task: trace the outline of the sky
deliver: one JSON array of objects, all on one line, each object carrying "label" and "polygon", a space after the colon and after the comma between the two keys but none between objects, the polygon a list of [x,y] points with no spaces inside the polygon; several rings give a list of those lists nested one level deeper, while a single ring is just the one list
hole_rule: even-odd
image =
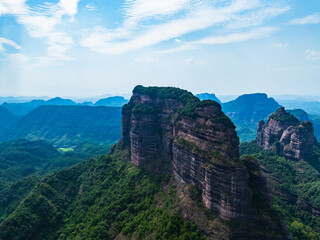
[{"label": "sky", "polygon": [[308,95],[320,95],[320,0],[140,0],[58,0],[54,1],[20,0],[0,0],[0,96],[65,96],[86,97],[107,94],[116,94],[130,93],[135,85],[156,86],[174,86],[189,90],[194,93],[209,92],[219,95],[237,95],[247,93],[263,92],[273,95],[285,94]]}]

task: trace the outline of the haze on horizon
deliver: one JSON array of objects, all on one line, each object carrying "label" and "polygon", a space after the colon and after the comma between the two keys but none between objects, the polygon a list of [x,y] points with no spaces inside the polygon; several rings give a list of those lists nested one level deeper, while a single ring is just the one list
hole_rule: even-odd
[{"label": "haze on horizon", "polygon": [[129,94],[135,85],[156,86],[173,86],[183,88],[195,93],[212,92],[218,95],[238,95],[246,93],[264,92],[270,95],[292,94],[304,96],[309,95],[320,96],[320,2],[316,0],[304,1],[290,0],[210,0],[206,1],[194,0],[124,0],[120,1],[86,0],[50,0],[45,2],[37,0],[0,0],[0,96],[62,96],[87,97],[108,94]]}]

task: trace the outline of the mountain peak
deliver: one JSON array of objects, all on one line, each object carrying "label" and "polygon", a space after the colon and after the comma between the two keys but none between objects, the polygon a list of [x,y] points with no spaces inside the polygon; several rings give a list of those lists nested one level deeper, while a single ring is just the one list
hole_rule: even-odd
[{"label": "mountain peak", "polygon": [[[247,181],[246,169],[240,163],[238,147],[239,141],[233,124],[227,116],[221,111],[221,107],[217,102],[208,100],[202,102],[190,92],[178,88],[152,87],[137,86],[134,90],[129,103],[122,110],[122,143],[129,148],[130,155],[128,160],[135,164],[156,172],[167,171],[172,173],[178,185],[191,184],[197,187],[202,193],[202,200],[208,208],[219,213],[223,219],[241,219],[250,218],[251,210],[251,194]],[[225,207],[224,202],[228,202],[230,207]]]}]

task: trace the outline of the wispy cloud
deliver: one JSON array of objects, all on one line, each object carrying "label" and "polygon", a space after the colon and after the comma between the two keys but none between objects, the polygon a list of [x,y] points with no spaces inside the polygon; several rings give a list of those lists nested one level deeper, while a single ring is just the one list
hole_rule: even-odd
[{"label": "wispy cloud", "polygon": [[15,68],[16,69],[20,67],[24,67],[25,65],[29,60],[29,58],[23,54],[19,53],[15,53],[13,54],[8,54],[8,56],[7,57],[10,63],[11,67]]},{"label": "wispy cloud", "polygon": [[32,38],[41,38],[46,39],[47,45],[47,55],[54,60],[71,60],[73,59],[65,54],[72,47],[73,41],[72,37],[64,31],[59,29],[59,25],[63,25],[67,21],[73,21],[74,17],[77,12],[77,7],[79,0],[60,0],[57,4],[45,3],[41,5],[33,6],[29,6],[25,0],[19,0],[15,1],[9,0],[2,0],[0,4],[0,15],[5,14],[16,16],[17,22],[25,26]]},{"label": "wispy cloud", "polygon": [[20,46],[13,41],[12,40],[0,37],[0,53],[6,52],[5,51],[4,45],[7,45],[15,48],[16,49],[21,49],[21,46]]},{"label": "wispy cloud", "polygon": [[[123,7],[124,11],[124,20],[121,27],[114,29],[110,29],[100,26],[88,32],[81,42],[82,45],[98,52],[109,54],[121,54],[138,49],[158,44],[166,41],[172,39],[181,44],[180,38],[187,34],[201,31],[212,28],[225,33],[225,37],[210,37],[201,39],[190,43],[186,43],[179,47],[181,49],[189,48],[193,45],[208,44],[204,41],[214,41],[209,44],[218,44],[249,40],[265,36],[271,33],[271,28],[265,28],[263,32],[259,27],[258,33],[244,32],[242,34],[240,30],[250,27],[262,25],[265,21],[281,14],[290,9],[287,5],[271,4],[262,0],[232,0],[224,1],[208,0],[204,1],[196,0],[173,0],[169,1],[155,0],[126,0]],[[232,33],[236,28],[240,33]]]},{"label": "wispy cloud", "polygon": [[287,43],[281,43],[277,42],[273,42],[269,45],[272,47],[277,48],[286,48],[290,45]]},{"label": "wispy cloud", "polygon": [[316,60],[320,59],[320,53],[319,51],[311,50],[307,49],[305,52],[306,58],[308,60]]},{"label": "wispy cloud", "polygon": [[289,24],[294,25],[299,25],[312,24],[316,24],[320,23],[320,13],[316,13],[302,18],[297,18],[291,21]]},{"label": "wispy cloud", "polygon": [[88,4],[84,7],[89,11],[96,11],[97,9],[97,7],[91,3],[89,4]]},{"label": "wispy cloud", "polygon": [[255,28],[249,31],[245,32],[233,33],[225,35],[219,36],[213,36],[205,37],[201,39],[194,41],[188,42],[176,48],[160,51],[157,53],[165,54],[172,53],[180,51],[194,49],[202,45],[211,45],[224,44],[240,42],[256,39],[270,36],[273,33],[278,30],[277,28],[273,27],[262,27],[260,28]]}]

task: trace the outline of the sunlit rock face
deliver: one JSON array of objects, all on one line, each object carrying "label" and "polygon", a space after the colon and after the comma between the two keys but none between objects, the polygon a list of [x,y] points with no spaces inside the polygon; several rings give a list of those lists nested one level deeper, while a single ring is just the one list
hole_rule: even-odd
[{"label": "sunlit rock face", "polygon": [[314,131],[312,123],[308,121],[301,122],[296,118],[292,115],[284,110],[284,108],[279,108],[276,113],[272,114],[267,122],[260,121],[258,124],[257,136],[256,140],[257,144],[265,149],[265,150],[270,149],[276,152],[285,156],[286,158],[294,160],[306,159],[310,157],[312,152],[312,148],[316,141],[314,134]]},{"label": "sunlit rock face", "polygon": [[192,184],[201,190],[204,204],[225,219],[251,219],[252,211],[251,203],[252,195],[248,185],[248,174],[245,166],[240,162],[238,149],[239,141],[233,124],[227,116],[222,112],[219,103],[212,101],[201,101],[189,92],[175,88],[162,88],[137,86],[134,90],[129,103],[123,107],[122,128],[122,143],[130,148],[130,159],[133,164],[144,167],[155,172],[161,172],[166,171],[172,173],[177,185]]}]

